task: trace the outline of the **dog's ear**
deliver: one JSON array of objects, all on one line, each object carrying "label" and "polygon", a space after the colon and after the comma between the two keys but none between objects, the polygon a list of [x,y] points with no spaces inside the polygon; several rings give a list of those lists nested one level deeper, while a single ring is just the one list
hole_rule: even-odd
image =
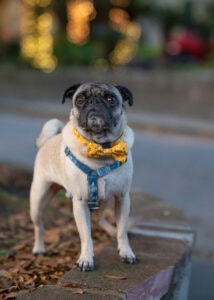
[{"label": "dog's ear", "polygon": [[76,84],[72,86],[67,89],[66,90],[64,93],[62,101],[62,104],[64,104],[67,98],[73,99],[72,98],[74,94],[81,84],[82,83],[77,83],[79,84]]},{"label": "dog's ear", "polygon": [[114,86],[119,90],[119,91],[122,96],[124,102],[127,101],[128,101],[129,105],[132,106],[133,104],[133,96],[130,90],[127,88],[123,86],[117,85]]}]

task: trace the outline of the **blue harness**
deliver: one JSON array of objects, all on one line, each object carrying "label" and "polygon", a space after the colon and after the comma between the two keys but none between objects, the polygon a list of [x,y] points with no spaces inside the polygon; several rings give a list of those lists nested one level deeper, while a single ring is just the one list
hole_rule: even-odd
[{"label": "blue harness", "polygon": [[89,195],[88,204],[89,210],[92,212],[98,209],[99,209],[98,202],[98,178],[106,175],[112,171],[112,170],[116,169],[122,165],[122,163],[118,161],[116,161],[112,164],[104,167],[102,167],[96,170],[92,169],[83,163],[78,160],[71,152],[67,145],[64,151],[65,153],[76,166],[87,175],[88,183],[88,197]]}]

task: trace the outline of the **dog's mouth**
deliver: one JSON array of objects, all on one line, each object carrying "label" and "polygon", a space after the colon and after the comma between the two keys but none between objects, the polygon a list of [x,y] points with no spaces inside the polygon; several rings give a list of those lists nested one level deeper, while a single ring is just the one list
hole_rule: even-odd
[{"label": "dog's mouth", "polygon": [[96,111],[90,111],[87,116],[87,129],[89,129],[94,132],[98,133],[104,130],[106,123],[103,115],[100,113]]},{"label": "dog's mouth", "polygon": [[91,110],[85,115],[84,120],[79,120],[81,121],[80,124],[83,129],[87,131],[90,131],[94,133],[99,133],[107,131],[111,129],[111,121],[100,111],[95,110]]}]

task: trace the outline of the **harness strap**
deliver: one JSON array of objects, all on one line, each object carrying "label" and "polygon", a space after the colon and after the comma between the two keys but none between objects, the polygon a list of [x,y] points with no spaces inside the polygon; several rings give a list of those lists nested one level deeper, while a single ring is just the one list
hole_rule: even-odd
[{"label": "harness strap", "polygon": [[98,202],[98,178],[106,175],[112,171],[113,170],[121,166],[123,162],[116,161],[112,164],[107,166],[102,167],[96,170],[92,169],[80,161],[71,153],[70,149],[66,146],[66,147],[64,151],[65,153],[76,166],[83,172],[87,175],[88,185],[88,196],[89,194],[88,205],[91,212],[92,212],[98,209],[99,209]]}]

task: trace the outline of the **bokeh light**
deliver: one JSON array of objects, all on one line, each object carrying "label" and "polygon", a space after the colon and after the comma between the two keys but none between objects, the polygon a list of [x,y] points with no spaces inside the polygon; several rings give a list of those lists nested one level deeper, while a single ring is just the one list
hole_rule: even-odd
[{"label": "bokeh light", "polygon": [[125,7],[127,7],[130,3],[131,0],[111,0],[111,3],[116,6]]},{"label": "bokeh light", "polygon": [[42,7],[47,7],[51,1],[45,0],[25,0],[25,3],[29,5],[25,10],[25,12],[23,16],[23,20],[21,28],[22,30],[22,36],[20,44],[21,48],[21,53],[24,58],[29,59],[34,67],[41,69],[46,72],[50,72],[54,70],[57,64],[57,60],[53,53],[54,40],[52,30],[53,32],[53,17],[50,12],[45,12],[38,15],[36,14],[35,9],[37,6]]},{"label": "bokeh light", "polygon": [[98,58],[94,63],[94,67],[98,70],[107,71],[109,68],[109,64],[107,60],[108,59],[102,58]]},{"label": "bokeh light", "polygon": [[112,8],[109,12],[109,18],[110,26],[115,30],[119,32],[123,35],[123,38],[118,41],[115,47],[108,57],[112,65],[121,65],[126,64],[132,60],[135,56],[137,52],[138,47],[138,43],[141,36],[141,27],[138,23],[131,21],[128,12],[123,9],[119,8]]},{"label": "bokeh light", "polygon": [[93,4],[93,1],[89,0],[76,0],[72,1],[68,1],[67,6],[67,13],[68,17],[67,32],[68,39],[73,43],[78,45],[82,45],[86,43],[89,37],[90,33],[90,21],[94,19],[96,15],[96,11]]},{"label": "bokeh light", "polygon": [[52,0],[24,0],[25,3],[31,6],[34,6],[45,7],[49,6]]},{"label": "bokeh light", "polygon": [[115,30],[119,31],[123,31],[123,29],[122,28],[129,22],[130,18],[129,14],[125,10],[118,8],[112,8],[109,13],[109,22],[111,27]]}]

